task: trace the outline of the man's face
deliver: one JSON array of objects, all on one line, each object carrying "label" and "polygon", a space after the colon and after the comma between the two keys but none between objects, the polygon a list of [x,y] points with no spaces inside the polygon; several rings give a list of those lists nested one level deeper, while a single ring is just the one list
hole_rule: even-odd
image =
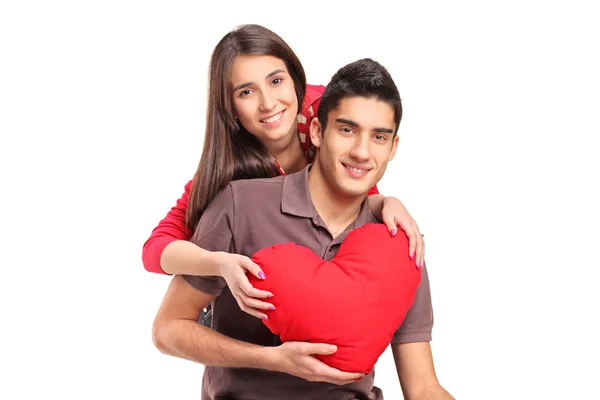
[{"label": "man's face", "polygon": [[393,108],[388,104],[374,98],[350,97],[342,100],[336,109],[332,110],[328,116],[326,131],[322,132],[321,125],[316,118],[311,124],[311,137],[313,144],[318,148],[317,161],[321,172],[326,182],[333,191],[345,197],[364,196],[381,179],[387,167],[387,163],[393,159],[398,145],[398,136],[394,137],[395,125]]}]

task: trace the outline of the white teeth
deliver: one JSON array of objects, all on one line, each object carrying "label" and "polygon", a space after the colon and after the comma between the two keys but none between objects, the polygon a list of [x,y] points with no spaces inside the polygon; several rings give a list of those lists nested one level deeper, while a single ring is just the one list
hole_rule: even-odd
[{"label": "white teeth", "polygon": [[262,122],[267,123],[272,123],[277,121],[281,118],[282,112],[280,112],[274,116],[267,119],[262,120]]},{"label": "white teeth", "polygon": [[346,166],[346,168],[352,171],[358,173],[362,173],[367,171],[363,169],[353,168],[355,167]]}]

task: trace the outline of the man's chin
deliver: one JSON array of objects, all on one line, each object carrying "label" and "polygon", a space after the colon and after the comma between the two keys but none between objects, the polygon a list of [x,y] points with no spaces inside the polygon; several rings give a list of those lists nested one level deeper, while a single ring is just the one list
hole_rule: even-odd
[{"label": "man's chin", "polygon": [[367,195],[372,186],[369,186],[363,183],[359,184],[358,185],[356,181],[354,184],[342,185],[339,187],[340,191],[340,194],[348,198],[354,198],[363,197]]}]

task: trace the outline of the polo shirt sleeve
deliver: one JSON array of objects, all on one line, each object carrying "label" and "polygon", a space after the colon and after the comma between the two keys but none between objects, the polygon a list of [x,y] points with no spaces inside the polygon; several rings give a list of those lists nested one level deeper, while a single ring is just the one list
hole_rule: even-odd
[{"label": "polo shirt sleeve", "polygon": [[[203,214],[190,241],[203,249],[214,252],[221,251],[230,253],[234,253],[233,229],[234,211],[233,191],[229,184],[210,203]],[[210,295],[219,296],[227,285],[226,280],[219,276],[199,276],[183,275],[183,278],[196,289]]]},{"label": "polo shirt sleeve", "polygon": [[420,342],[426,342],[431,341],[432,337],[433,317],[432,303],[431,298],[430,285],[426,265],[422,270],[421,281],[417,290],[414,301],[399,329],[395,332],[391,342],[393,344]]}]

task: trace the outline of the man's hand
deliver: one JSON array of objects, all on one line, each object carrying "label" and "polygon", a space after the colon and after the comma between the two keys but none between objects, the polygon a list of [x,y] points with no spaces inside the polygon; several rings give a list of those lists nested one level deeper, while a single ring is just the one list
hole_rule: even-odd
[{"label": "man's hand", "polygon": [[353,373],[345,372],[330,367],[315,357],[315,355],[329,355],[335,353],[337,349],[336,345],[320,344],[316,344],[304,342],[291,342],[286,342],[279,346],[270,348],[273,353],[272,366],[273,370],[296,376],[312,382],[326,382],[338,385],[344,385],[349,384],[363,377],[363,373]]}]

